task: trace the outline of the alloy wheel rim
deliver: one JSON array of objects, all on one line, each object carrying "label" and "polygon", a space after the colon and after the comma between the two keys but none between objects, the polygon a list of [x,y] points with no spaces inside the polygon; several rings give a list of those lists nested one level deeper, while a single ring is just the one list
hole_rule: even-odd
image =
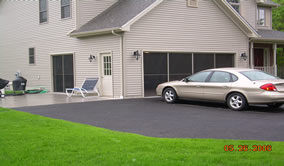
[{"label": "alloy wheel rim", "polygon": [[242,98],[240,97],[241,96],[235,95],[231,97],[230,102],[231,107],[235,108],[233,109],[238,109],[242,106],[243,102]]},{"label": "alloy wheel rim", "polygon": [[174,97],[174,94],[172,90],[169,90],[165,92],[165,97],[166,101],[170,102],[173,101]]}]

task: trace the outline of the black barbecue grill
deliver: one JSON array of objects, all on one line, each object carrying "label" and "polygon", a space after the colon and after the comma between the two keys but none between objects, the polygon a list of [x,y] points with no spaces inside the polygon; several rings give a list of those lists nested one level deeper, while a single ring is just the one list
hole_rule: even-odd
[{"label": "black barbecue grill", "polygon": [[9,82],[10,81],[6,80],[0,78],[0,89],[4,89],[8,84]]}]

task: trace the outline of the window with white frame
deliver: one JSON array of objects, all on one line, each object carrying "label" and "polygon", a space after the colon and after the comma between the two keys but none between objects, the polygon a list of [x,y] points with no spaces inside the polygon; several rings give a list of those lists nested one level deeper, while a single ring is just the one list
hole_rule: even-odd
[{"label": "window with white frame", "polygon": [[187,0],[187,6],[192,7],[198,7],[198,1],[200,0]]},{"label": "window with white frame", "polygon": [[61,0],[61,18],[67,18],[71,17],[71,0]]},{"label": "window with white frame", "polygon": [[257,13],[257,24],[261,26],[265,26],[265,8],[258,8]]},{"label": "window with white frame", "polygon": [[29,64],[35,64],[35,48],[29,48]]},{"label": "window with white frame", "polygon": [[240,13],[240,0],[227,0],[228,3],[239,13]]},{"label": "window with white frame", "polygon": [[48,22],[47,21],[47,0],[39,0],[39,19],[40,23]]}]

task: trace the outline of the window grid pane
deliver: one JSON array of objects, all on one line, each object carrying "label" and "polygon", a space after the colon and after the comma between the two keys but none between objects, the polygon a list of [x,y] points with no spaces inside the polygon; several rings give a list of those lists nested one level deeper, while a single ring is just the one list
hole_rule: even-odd
[{"label": "window grid pane", "polygon": [[33,48],[29,48],[29,64],[35,64],[35,49]]},{"label": "window grid pane", "polygon": [[259,8],[258,11],[258,17],[257,24],[263,26],[265,25],[265,9],[263,8]]},{"label": "window grid pane", "polygon": [[47,20],[47,13],[45,10],[44,12],[40,12],[40,23],[46,22]]},{"label": "window grid pane", "polygon": [[103,57],[104,71],[104,75],[106,76],[110,76],[112,74],[111,69],[111,56],[105,56]]}]

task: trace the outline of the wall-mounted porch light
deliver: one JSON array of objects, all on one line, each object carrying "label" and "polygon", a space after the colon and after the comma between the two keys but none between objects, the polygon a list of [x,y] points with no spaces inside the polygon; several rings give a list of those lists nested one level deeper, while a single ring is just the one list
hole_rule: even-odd
[{"label": "wall-mounted porch light", "polygon": [[95,61],[96,57],[97,56],[91,55],[90,55],[88,59],[89,59],[90,63],[94,61]]},{"label": "wall-mounted porch light", "polygon": [[137,61],[141,55],[138,50],[134,52],[133,55],[134,57],[135,55],[136,59]]},{"label": "wall-mounted porch light", "polygon": [[241,53],[240,56],[244,61],[246,61],[248,57],[246,53]]}]

